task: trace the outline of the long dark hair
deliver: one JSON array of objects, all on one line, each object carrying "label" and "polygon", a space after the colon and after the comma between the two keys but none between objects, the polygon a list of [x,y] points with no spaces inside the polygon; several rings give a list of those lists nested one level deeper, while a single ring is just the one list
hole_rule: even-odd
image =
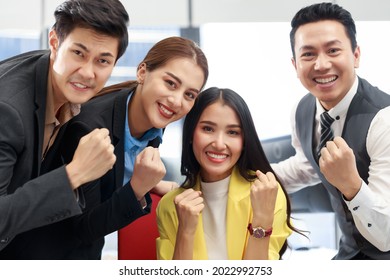
[{"label": "long dark hair", "polygon": [[[143,60],[139,63],[138,68],[145,62],[148,71],[150,72],[163,66],[172,59],[181,58],[186,58],[193,59],[202,70],[204,75],[204,81],[202,88],[205,84],[209,75],[207,59],[200,47],[192,40],[181,37],[174,36],[163,39],[155,44],[148,52]],[[135,88],[138,84],[136,80],[131,80],[109,86],[103,89],[99,94],[100,95],[127,88],[131,90]]]},{"label": "long dark hair", "polygon": [[[221,101],[226,105],[233,109],[239,118],[242,128],[244,142],[242,152],[236,164],[238,168],[240,175],[248,181],[256,180],[256,176],[253,171],[259,170],[264,173],[269,172],[274,173],[285,195],[287,203],[287,224],[289,228],[296,232],[300,233],[300,231],[293,227],[290,222],[291,212],[291,206],[289,198],[285,189],[273,170],[266,156],[259,139],[250,111],[244,99],[237,93],[230,89],[221,89],[216,87],[212,87],[205,90],[199,94],[192,109],[186,116],[183,127],[181,167],[181,172],[185,177],[182,187],[187,188],[191,188],[195,186],[198,175],[200,171],[200,166],[195,157],[192,147],[192,141],[195,129],[203,111],[209,106],[217,102]],[[279,253],[281,257],[287,248],[287,242],[286,240]]]}]

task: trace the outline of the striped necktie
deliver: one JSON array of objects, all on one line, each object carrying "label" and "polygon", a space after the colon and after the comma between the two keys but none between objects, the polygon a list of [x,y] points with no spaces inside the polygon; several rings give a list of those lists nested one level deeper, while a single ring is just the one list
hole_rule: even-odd
[{"label": "striped necktie", "polygon": [[320,141],[320,142],[317,149],[317,154],[318,158],[320,157],[320,153],[321,149],[325,146],[327,141],[329,141],[333,140],[334,136],[333,132],[331,128],[331,124],[335,121],[334,120],[327,112],[325,112],[320,115],[321,132]]}]

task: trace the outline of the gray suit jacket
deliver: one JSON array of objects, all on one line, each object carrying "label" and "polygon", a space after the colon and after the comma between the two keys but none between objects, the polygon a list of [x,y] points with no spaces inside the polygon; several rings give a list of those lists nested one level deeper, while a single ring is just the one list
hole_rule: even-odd
[{"label": "gray suit jacket", "polygon": [[37,227],[53,223],[81,213],[80,208],[71,189],[64,165],[44,175],[40,174],[42,147],[44,133],[48,70],[50,53],[46,51],[36,51],[20,55],[0,62],[0,210],[0,251],[18,234]]}]

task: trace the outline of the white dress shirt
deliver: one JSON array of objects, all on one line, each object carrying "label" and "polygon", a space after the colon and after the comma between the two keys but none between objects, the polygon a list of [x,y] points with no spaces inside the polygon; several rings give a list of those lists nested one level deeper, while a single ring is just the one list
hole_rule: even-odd
[{"label": "white dress shirt", "polygon": [[[348,207],[351,212],[357,228],[364,237],[381,251],[386,251],[390,250],[390,145],[390,107],[386,107],[378,112],[371,122],[368,132],[366,142],[366,146],[367,152],[371,160],[369,170],[368,185],[362,180],[361,188],[355,197],[350,201],[345,201]],[[292,112],[291,118],[292,124],[292,144],[296,151],[296,155],[289,158],[276,164],[271,164],[274,170],[289,193],[295,192],[302,188],[320,183],[320,180],[311,164],[304,155],[301,144],[296,134],[295,115],[297,107],[296,105]],[[354,84],[343,100],[328,112],[335,120],[331,126],[335,136],[341,136],[348,109],[351,102],[357,90],[358,84],[357,76]],[[319,142],[319,116],[324,110],[317,99],[316,104],[317,111],[315,119],[316,119],[315,129],[318,131],[316,141]]]}]

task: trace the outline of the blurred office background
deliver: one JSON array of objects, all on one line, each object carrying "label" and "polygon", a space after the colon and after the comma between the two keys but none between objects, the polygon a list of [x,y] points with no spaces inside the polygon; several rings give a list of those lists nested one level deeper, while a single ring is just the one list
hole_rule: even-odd
[{"label": "blurred office background", "polygon": [[[204,51],[209,61],[210,75],[206,87],[214,86],[231,88],[243,96],[250,108],[254,118],[258,132],[258,136],[263,143],[267,154],[273,162],[281,160],[294,153],[290,145],[290,115],[292,107],[306,92],[296,77],[291,61],[291,52],[289,39],[290,21],[293,16],[300,8],[321,1],[297,0],[279,0],[275,1],[255,0],[121,0],[130,15],[129,37],[130,41],[128,49],[115,68],[109,84],[134,78],[136,67],[153,44],[163,38],[170,36],[185,36],[197,41]],[[334,2],[346,8],[352,13],[357,25],[357,39],[361,49],[361,64],[356,73],[390,94],[389,71],[390,59],[388,46],[390,45],[390,2],[379,0],[341,0],[328,2]],[[47,47],[47,33],[53,23],[53,11],[63,0],[16,0],[12,1],[0,0],[0,60],[19,53]],[[292,249],[284,258],[311,258],[314,253],[319,258],[329,259],[337,248],[338,238],[338,229],[325,192],[321,186],[312,186],[291,196],[296,226],[309,231],[309,239],[294,235],[289,239]],[[179,161],[181,150],[181,121],[167,127],[161,149],[161,156]],[[114,233],[107,238],[106,253],[115,255],[116,247],[116,237]]]}]

